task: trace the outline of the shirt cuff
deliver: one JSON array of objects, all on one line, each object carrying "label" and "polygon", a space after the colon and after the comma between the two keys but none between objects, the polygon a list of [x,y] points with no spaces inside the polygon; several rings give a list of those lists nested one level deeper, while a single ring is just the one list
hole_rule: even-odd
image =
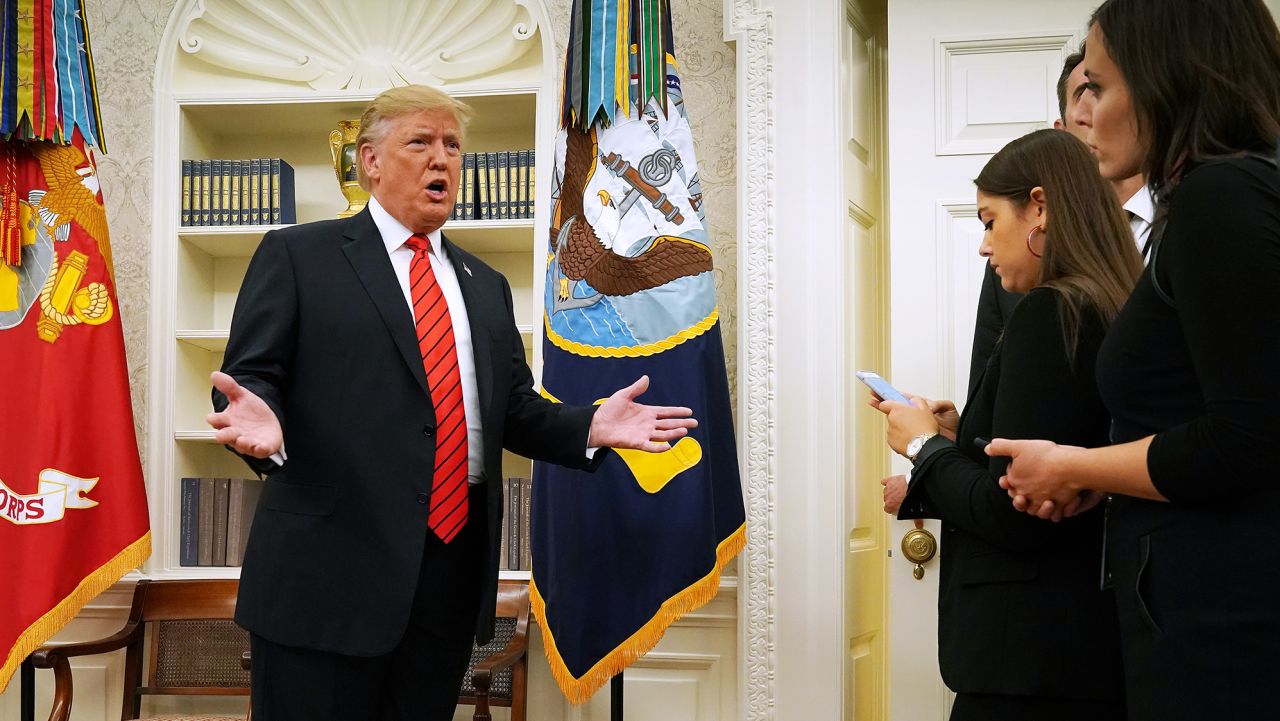
[{"label": "shirt cuff", "polygon": [[920,469],[930,457],[947,448],[955,447],[955,443],[945,437],[939,433],[927,440],[923,445],[920,451],[913,462],[913,469]]},{"label": "shirt cuff", "polygon": [[586,450],[585,455],[588,460],[594,460],[596,454],[600,449],[600,447],[588,447]]},{"label": "shirt cuff", "polygon": [[283,442],[280,450],[269,457],[271,461],[275,462],[277,466],[284,466],[287,456]]}]

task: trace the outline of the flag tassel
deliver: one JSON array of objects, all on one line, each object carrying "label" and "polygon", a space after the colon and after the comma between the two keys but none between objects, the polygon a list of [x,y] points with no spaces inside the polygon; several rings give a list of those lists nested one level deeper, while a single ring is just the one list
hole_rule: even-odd
[{"label": "flag tassel", "polygon": [[534,580],[530,581],[531,607],[542,633],[545,652],[552,674],[561,690],[573,705],[583,704],[611,678],[655,647],[669,626],[682,616],[700,608],[714,599],[719,592],[721,574],[724,568],[746,545],[746,526],[744,524],[717,546],[715,566],[706,575],[667,600],[646,624],[598,662],[581,677],[574,677],[559,654],[552,630],[546,620],[545,605]]}]

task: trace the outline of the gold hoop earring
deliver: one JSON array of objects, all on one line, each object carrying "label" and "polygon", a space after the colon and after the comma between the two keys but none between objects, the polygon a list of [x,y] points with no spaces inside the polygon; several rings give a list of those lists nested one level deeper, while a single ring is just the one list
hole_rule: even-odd
[{"label": "gold hoop earring", "polygon": [[1042,253],[1036,252],[1032,245],[1032,237],[1037,232],[1042,232],[1043,230],[1042,226],[1036,224],[1029,232],[1026,240],[1027,248],[1032,255],[1037,258],[1042,258]]}]

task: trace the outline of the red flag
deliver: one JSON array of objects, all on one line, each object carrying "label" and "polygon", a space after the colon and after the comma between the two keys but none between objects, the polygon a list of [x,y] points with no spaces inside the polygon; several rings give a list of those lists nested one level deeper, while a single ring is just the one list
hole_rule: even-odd
[{"label": "red flag", "polygon": [[123,340],[104,208],[92,156],[77,133],[72,144],[0,142],[0,227],[18,229],[22,257],[0,259],[0,609],[0,691],[4,688],[23,659],[65,625],[93,598],[150,555],[148,511],[133,423]]}]

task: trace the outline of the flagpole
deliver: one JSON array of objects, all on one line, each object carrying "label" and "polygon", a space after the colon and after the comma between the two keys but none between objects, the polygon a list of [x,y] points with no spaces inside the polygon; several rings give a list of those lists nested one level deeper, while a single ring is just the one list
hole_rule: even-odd
[{"label": "flagpole", "polygon": [[35,721],[35,714],[34,710],[35,702],[35,671],[32,659],[28,656],[22,663],[20,669],[20,721]]},{"label": "flagpole", "polygon": [[[620,672],[611,679],[611,721],[623,721],[623,672]],[[23,721],[34,721],[32,720],[24,719]]]}]

